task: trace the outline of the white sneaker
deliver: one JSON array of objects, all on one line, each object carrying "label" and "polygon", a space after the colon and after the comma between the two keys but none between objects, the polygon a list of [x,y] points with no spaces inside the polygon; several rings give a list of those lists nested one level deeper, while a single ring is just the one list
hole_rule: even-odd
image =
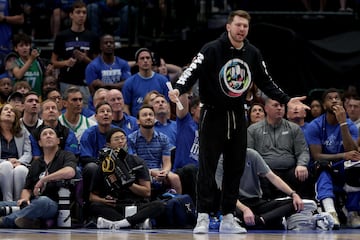
[{"label": "white sneaker", "polygon": [[143,223],[139,224],[139,229],[145,230],[149,230],[152,229],[152,226],[150,218],[147,218]]},{"label": "white sneaker", "polygon": [[97,228],[102,229],[108,228],[109,229],[113,229],[114,227],[114,222],[101,217],[98,217],[97,220]]},{"label": "white sneaker", "polygon": [[233,214],[228,214],[224,216],[220,224],[219,231],[219,233],[228,233],[233,234],[246,233],[247,231],[247,230],[239,225],[235,220]]},{"label": "white sneaker", "polygon": [[197,222],[197,223],[194,229],[193,228],[193,233],[196,234],[205,234],[209,232],[209,214],[205,213],[198,213]]}]

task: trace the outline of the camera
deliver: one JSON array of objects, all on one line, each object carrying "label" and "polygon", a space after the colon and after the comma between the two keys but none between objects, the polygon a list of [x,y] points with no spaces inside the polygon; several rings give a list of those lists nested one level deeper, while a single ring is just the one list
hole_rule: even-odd
[{"label": "camera", "polygon": [[107,148],[102,149],[99,155],[99,161],[101,165],[102,171],[105,176],[105,180],[109,187],[113,190],[117,190],[131,186],[136,180],[135,172],[143,167],[143,165],[138,165],[134,167],[130,168],[126,161],[127,153],[124,149],[115,150]]}]

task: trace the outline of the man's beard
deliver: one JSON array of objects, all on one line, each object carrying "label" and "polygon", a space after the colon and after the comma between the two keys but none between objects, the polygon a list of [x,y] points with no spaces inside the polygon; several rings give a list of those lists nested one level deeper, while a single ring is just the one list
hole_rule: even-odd
[{"label": "man's beard", "polygon": [[150,124],[152,125],[142,125],[140,126],[146,129],[150,129],[154,127],[154,124]]},{"label": "man's beard", "polygon": [[327,111],[325,112],[335,115],[334,110],[330,108],[325,110]]}]

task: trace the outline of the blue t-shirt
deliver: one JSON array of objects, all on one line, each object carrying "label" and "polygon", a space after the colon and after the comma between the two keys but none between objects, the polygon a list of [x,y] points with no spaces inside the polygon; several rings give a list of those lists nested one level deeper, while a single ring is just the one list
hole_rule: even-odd
[{"label": "blue t-shirt", "polygon": [[177,124],[177,131],[182,134],[177,134],[176,143],[176,148],[174,164],[173,168],[174,170],[182,167],[188,164],[194,164],[198,167],[199,147],[199,142],[198,125],[193,119],[189,112],[185,117],[181,119],[177,118],[176,120]]},{"label": "blue t-shirt", "polygon": [[138,128],[137,120],[135,117],[127,115],[124,111],[123,115],[123,119],[120,121],[112,121],[112,124],[117,126],[121,128],[125,131],[127,137],[130,133],[131,133],[137,130],[138,130],[139,126]]},{"label": "blue t-shirt", "polygon": [[122,89],[122,93],[124,98],[124,103],[132,108],[130,110],[132,116],[136,116],[140,107],[143,103],[144,98],[147,93],[153,90],[157,90],[161,94],[163,94],[169,102],[168,95],[168,89],[166,85],[167,78],[157,73],[153,73],[152,77],[147,78],[143,78],[139,73],[133,75],[126,80]]},{"label": "blue t-shirt", "polygon": [[115,60],[113,64],[107,64],[103,61],[101,56],[98,56],[88,64],[85,71],[85,76],[86,82],[89,86],[94,80],[99,79],[105,84],[115,84],[125,80],[131,76],[130,67],[127,61],[115,56]]},{"label": "blue t-shirt", "polygon": [[[106,134],[100,133],[98,125],[94,125],[84,131],[83,135],[81,136],[80,143],[80,158],[83,157],[88,157],[96,159],[99,155],[99,151],[105,147],[106,145]],[[113,128],[118,128],[117,126],[113,125],[110,126]]]},{"label": "blue t-shirt", "polygon": [[[322,145],[322,153],[327,154],[333,154],[345,152],[344,151],[343,143],[340,126],[339,124],[333,125],[328,124],[326,120],[326,114],[323,114],[309,123],[306,129],[306,140],[308,141],[308,145]],[[346,119],[350,133],[354,141],[357,141],[358,135],[358,130],[355,124],[349,119]]]},{"label": "blue t-shirt", "polygon": [[154,126],[155,130],[164,134],[169,138],[169,141],[172,147],[175,147],[176,145],[177,126],[176,122],[172,120],[167,120],[166,124],[162,124],[158,121],[156,121]]}]

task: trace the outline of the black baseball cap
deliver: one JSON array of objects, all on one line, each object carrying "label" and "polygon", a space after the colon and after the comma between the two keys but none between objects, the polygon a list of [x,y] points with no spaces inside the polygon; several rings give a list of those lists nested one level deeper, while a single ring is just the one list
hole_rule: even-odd
[{"label": "black baseball cap", "polygon": [[24,95],[21,93],[16,91],[11,94],[9,96],[7,100],[8,103],[12,100],[16,98],[20,98],[23,103],[24,101]]}]

